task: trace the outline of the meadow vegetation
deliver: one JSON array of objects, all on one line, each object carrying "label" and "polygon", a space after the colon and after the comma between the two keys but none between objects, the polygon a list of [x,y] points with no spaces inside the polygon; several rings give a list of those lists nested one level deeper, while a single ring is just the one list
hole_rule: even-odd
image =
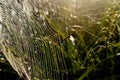
[{"label": "meadow vegetation", "polygon": [[[103,1],[99,0],[95,2],[83,7],[79,7],[80,3],[79,0],[72,6],[72,2],[68,0],[61,0],[59,3],[55,1],[49,0],[49,2],[41,0],[37,0],[33,1],[33,0],[28,1],[27,5],[30,9],[25,12],[24,7],[26,9],[24,2],[17,0],[20,2],[11,2],[11,4],[0,4],[1,8],[3,12],[3,21],[1,21],[2,29],[2,39],[0,47],[2,52],[6,59],[17,73],[16,74],[29,80],[44,80],[42,79],[51,80],[116,80],[120,79],[120,68],[119,70],[120,63],[119,61],[120,59],[120,11],[119,0],[113,3],[109,0],[106,0],[104,4]],[[24,6],[21,7],[14,4],[19,4]],[[2,60],[4,57],[0,58],[0,64]],[[42,5],[36,5],[40,3]]]}]

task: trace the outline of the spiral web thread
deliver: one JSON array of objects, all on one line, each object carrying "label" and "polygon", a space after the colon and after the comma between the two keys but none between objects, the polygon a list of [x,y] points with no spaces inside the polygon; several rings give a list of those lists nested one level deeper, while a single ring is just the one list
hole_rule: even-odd
[{"label": "spiral web thread", "polygon": [[[3,29],[2,31],[4,40],[2,41],[3,49],[4,54],[7,59],[10,63],[12,67],[16,70],[21,77],[26,77],[26,79],[31,80],[60,80],[67,79],[67,70],[65,64],[65,62],[62,49],[63,49],[62,45],[60,45],[61,39],[61,34],[59,34],[60,30],[55,30],[57,27],[57,25],[52,25],[50,24],[54,22],[46,16],[43,12],[43,8],[35,5],[36,3],[34,2],[39,2],[40,0],[39,1],[35,0],[36,1],[24,0],[23,2],[19,0],[13,0],[4,2],[4,0],[3,1],[3,3],[1,0],[1,7],[3,14],[3,23],[2,25]],[[33,7],[33,11],[29,9]],[[37,13],[35,9],[39,10]]]}]

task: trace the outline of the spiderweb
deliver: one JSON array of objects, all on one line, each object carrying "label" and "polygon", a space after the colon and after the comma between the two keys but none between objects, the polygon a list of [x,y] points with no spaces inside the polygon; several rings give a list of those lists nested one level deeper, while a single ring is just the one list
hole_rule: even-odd
[{"label": "spiderweb", "polygon": [[2,41],[3,49],[4,54],[7,59],[10,63],[12,67],[16,70],[21,77],[24,77],[29,80],[63,80],[63,79],[67,80],[67,71],[65,62],[64,57],[64,52],[62,51],[63,47],[60,43],[61,43],[61,40],[65,35],[61,33],[61,31],[57,24],[54,23],[54,21],[46,16],[48,13],[47,8],[42,9],[44,5],[47,4],[45,0],[44,1],[40,0],[33,0],[35,1],[29,0],[23,0],[25,1],[19,0],[2,0],[1,3],[1,8],[3,13],[2,16],[3,21],[2,25],[3,29],[2,31],[4,40]]},{"label": "spiderweb", "polygon": [[[69,38],[69,33],[68,29],[74,28],[78,27],[76,28],[82,29],[80,25],[84,26],[86,25],[81,24],[79,24],[84,22],[85,21],[81,19],[87,17],[87,18],[94,22],[94,21],[98,21],[98,17],[96,18],[97,15],[102,14],[99,11],[103,9],[103,7],[98,7],[92,6],[91,8],[93,9],[90,9],[90,6],[94,4],[99,3],[100,0],[89,0],[89,3],[88,0],[0,0],[0,9],[2,17],[1,23],[2,27],[2,49],[5,56],[10,63],[12,67],[16,70],[21,77],[25,77],[28,80],[67,80],[68,73],[65,61],[65,51],[63,41],[68,38]],[[95,11],[89,11],[94,9],[93,8],[97,10],[98,8],[98,12],[93,13]],[[109,2],[111,0],[104,0]]]}]

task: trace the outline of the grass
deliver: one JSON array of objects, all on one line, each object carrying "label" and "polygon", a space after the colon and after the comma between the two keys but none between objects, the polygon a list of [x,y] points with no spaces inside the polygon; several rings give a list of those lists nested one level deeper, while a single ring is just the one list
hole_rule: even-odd
[{"label": "grass", "polygon": [[[119,41],[120,31],[119,26],[120,28],[120,20],[119,22],[120,16],[120,8],[116,2],[116,4],[112,4],[106,3],[107,5],[102,4],[102,1],[100,5],[103,5],[103,9],[97,7],[94,9],[92,8],[96,5],[91,6],[92,9],[85,9],[85,12],[81,12],[81,9],[75,8],[79,10],[78,11],[78,12],[71,11],[71,9],[69,9],[70,4],[66,6],[66,4],[59,4],[54,5],[49,3],[41,3],[42,6],[38,6],[32,3],[35,1],[30,0],[30,7],[32,8],[31,15],[29,15],[25,12],[20,11],[20,9],[17,5],[13,5],[17,7],[13,7],[9,5],[1,5],[1,7],[3,11],[3,15],[6,16],[3,22],[3,28],[2,33],[4,34],[2,43],[2,47],[1,47],[6,58],[10,63],[14,70],[22,77],[24,77],[29,80],[49,79],[52,80],[94,80],[105,79],[103,80],[116,79],[120,76],[119,65],[120,65],[119,60],[120,43]],[[15,11],[16,14],[12,15],[11,11]],[[75,39],[73,41],[69,38],[72,37]],[[47,15],[44,11],[45,11],[48,10],[48,11]],[[12,7],[10,11],[8,7]],[[53,4],[54,2],[49,1]],[[67,9],[63,7],[65,7],[69,8]],[[55,6],[59,5],[59,7]]]}]

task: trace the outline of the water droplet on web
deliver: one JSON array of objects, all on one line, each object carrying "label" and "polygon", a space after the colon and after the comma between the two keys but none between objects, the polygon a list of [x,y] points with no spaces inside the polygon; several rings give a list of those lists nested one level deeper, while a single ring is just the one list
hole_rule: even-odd
[{"label": "water droplet on web", "polygon": [[28,67],[28,70],[32,69],[30,68],[32,67]]},{"label": "water droplet on web", "polygon": [[48,15],[49,13],[47,9],[45,12],[44,10],[45,15]]},{"label": "water droplet on web", "polygon": [[53,42],[49,41],[49,45],[50,44]]},{"label": "water droplet on web", "polygon": [[30,34],[31,37],[35,36],[33,35],[35,34]]},{"label": "water droplet on web", "polygon": [[13,16],[17,13],[13,10],[11,13]]},{"label": "water droplet on web", "polygon": [[100,22],[97,22],[97,24],[100,24]]},{"label": "water droplet on web", "polygon": [[34,53],[37,53],[37,51],[34,51]]}]

